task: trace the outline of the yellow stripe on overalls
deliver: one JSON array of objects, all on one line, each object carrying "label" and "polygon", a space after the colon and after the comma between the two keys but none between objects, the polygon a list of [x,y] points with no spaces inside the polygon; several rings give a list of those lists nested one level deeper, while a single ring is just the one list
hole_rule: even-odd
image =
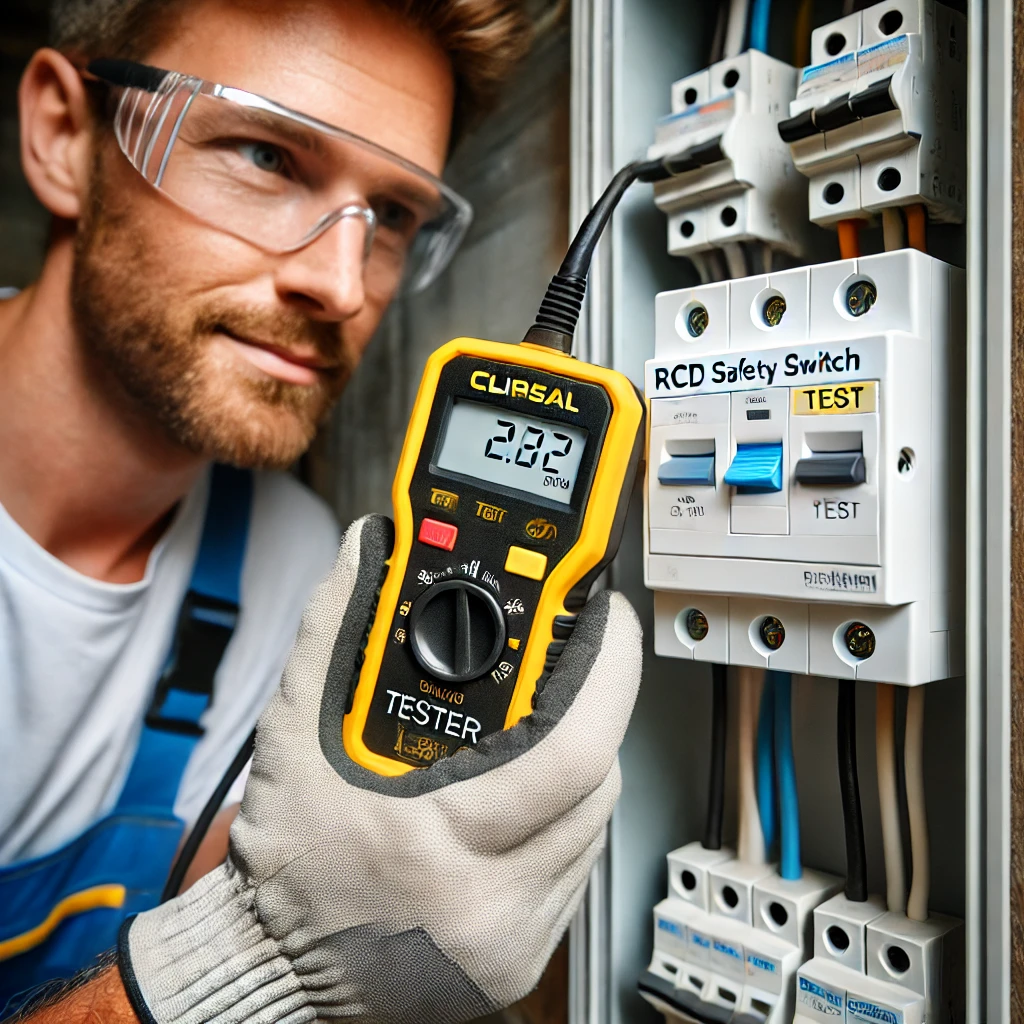
[{"label": "yellow stripe on overalls", "polygon": [[16,956],[44,942],[66,918],[91,910],[101,908],[117,909],[123,906],[126,894],[125,886],[117,884],[109,884],[92,887],[67,896],[53,907],[44,921],[28,931],[0,942],[0,961]]}]

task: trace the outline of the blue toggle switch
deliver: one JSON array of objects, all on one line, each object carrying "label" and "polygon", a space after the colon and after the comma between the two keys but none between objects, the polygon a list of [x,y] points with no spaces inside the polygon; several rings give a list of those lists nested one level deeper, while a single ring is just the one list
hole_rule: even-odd
[{"label": "blue toggle switch", "polygon": [[661,463],[658,470],[658,480],[660,484],[674,486],[713,486],[715,482],[714,475],[714,454],[704,454],[700,455],[672,455],[668,461]]},{"label": "blue toggle switch", "polygon": [[737,487],[740,493],[756,494],[778,492],[782,490],[782,471],[783,445],[781,441],[772,443],[738,444],[735,456],[724,477],[724,483]]}]

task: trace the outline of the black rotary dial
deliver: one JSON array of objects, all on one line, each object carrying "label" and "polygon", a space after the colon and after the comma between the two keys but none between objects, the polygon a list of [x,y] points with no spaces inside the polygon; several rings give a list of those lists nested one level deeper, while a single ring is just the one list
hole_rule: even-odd
[{"label": "black rotary dial", "polygon": [[502,610],[493,594],[482,586],[460,579],[441,582],[430,586],[414,603],[409,617],[409,642],[413,655],[422,669],[437,680],[452,683],[464,683],[481,677],[493,668],[501,654],[505,643],[505,626]]}]

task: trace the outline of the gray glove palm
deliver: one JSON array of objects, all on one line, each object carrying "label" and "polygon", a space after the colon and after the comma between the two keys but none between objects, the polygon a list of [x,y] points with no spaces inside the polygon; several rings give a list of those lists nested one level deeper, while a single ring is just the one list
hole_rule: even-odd
[{"label": "gray glove palm", "polygon": [[135,918],[121,938],[121,969],[137,1011],[162,1024],[216,1021],[296,1022],[348,1018],[378,1024],[456,1024],[507,1005],[532,990],[579,902],[620,788],[617,754],[635,699],[641,668],[640,629],[631,608],[622,596],[605,592],[587,605],[533,716],[431,767],[392,778],[380,777],[349,760],[341,742],[341,719],[391,539],[389,521],[376,515],[354,523],[344,538],[335,567],[310,601],[279,690],[260,719],[254,762],[239,816],[231,831],[229,861],[175,900]]}]

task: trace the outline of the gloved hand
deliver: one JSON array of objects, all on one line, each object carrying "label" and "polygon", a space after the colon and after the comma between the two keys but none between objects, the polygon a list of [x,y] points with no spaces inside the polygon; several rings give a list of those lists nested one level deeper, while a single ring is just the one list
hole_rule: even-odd
[{"label": "gloved hand", "polygon": [[252,770],[231,836],[229,860],[175,900],[128,921],[121,935],[119,966],[139,1017],[165,1024],[305,1021],[343,1018],[377,1024],[455,1024],[506,1006],[532,990],[579,902],[621,786],[617,754],[634,703],[641,672],[641,633],[635,614],[621,594],[602,593],[587,605],[532,716],[433,766],[396,777],[381,777],[349,760],[341,743],[341,718],[391,541],[391,524],[382,516],[356,521],[343,539],[336,565],[309,603],[279,689],[260,719]]}]

